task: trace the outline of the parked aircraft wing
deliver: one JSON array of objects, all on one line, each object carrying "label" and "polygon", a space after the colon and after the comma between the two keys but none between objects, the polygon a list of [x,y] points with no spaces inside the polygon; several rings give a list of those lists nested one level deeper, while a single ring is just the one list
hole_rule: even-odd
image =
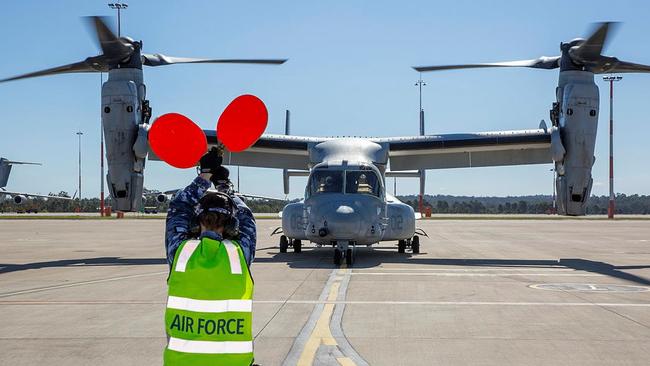
[{"label": "parked aircraft wing", "polygon": [[73,199],[69,197],[65,197],[50,195],[44,195],[27,193],[19,192],[15,192],[3,190],[0,189],[0,195],[21,196],[31,197],[46,198],[62,199],[66,200],[70,200]]},{"label": "parked aircraft wing", "polygon": [[247,194],[246,193],[236,192],[235,194],[238,196],[242,197],[245,199],[263,200],[268,201],[275,201],[286,202],[287,200],[285,199],[273,197],[264,196]]},{"label": "parked aircraft wing", "polygon": [[[287,169],[295,169],[308,170],[309,156],[308,148],[309,144],[321,142],[332,138],[322,137],[310,137],[264,134],[258,140],[254,145],[245,151],[236,153],[227,150],[224,152],[223,165],[231,165],[255,167]],[[204,130],[209,147],[219,145],[215,131]],[[149,159],[154,160],[160,160],[150,149],[149,154]]]},{"label": "parked aircraft wing", "polygon": [[379,143],[387,143],[389,147],[390,167],[392,171],[407,170],[456,168],[551,163],[551,133],[542,129],[530,130],[488,132],[459,134],[428,135],[422,136],[378,138],[372,140]]},{"label": "parked aircraft wing", "polygon": [[[286,199],[264,196],[248,194],[247,193],[235,192],[235,195],[247,199],[263,200],[270,201],[279,201],[283,202],[287,201]],[[162,195],[174,196],[180,189],[172,189],[163,192],[159,191],[154,191],[146,193],[145,192],[145,196]],[[217,191],[213,188],[211,188],[207,191]]]}]

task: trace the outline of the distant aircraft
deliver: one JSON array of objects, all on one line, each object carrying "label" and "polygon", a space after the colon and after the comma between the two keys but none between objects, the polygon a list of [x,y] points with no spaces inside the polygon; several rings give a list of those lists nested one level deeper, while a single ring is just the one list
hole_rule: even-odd
[{"label": "distant aircraft", "polygon": [[0,199],[8,199],[19,205],[25,204],[31,197],[44,198],[49,198],[69,200],[72,198],[66,197],[44,195],[20,192],[9,191],[5,189],[8,182],[9,176],[13,165],[22,165],[26,164],[33,165],[41,165],[41,163],[30,162],[12,161],[5,158],[0,158]]}]

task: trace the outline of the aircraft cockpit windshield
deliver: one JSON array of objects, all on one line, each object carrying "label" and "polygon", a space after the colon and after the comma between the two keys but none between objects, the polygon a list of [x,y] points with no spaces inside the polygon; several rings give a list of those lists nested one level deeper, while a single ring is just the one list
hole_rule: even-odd
[{"label": "aircraft cockpit windshield", "polygon": [[343,171],[337,170],[315,170],[311,175],[310,180],[309,191],[312,195],[322,193],[343,193]]},{"label": "aircraft cockpit windshield", "polygon": [[380,196],[380,187],[378,177],[373,171],[367,170],[363,170],[359,171],[346,171],[346,193],[367,194],[376,196]]},{"label": "aircraft cockpit windshield", "polygon": [[324,193],[337,193],[360,194],[367,194],[377,196],[381,196],[381,190],[379,178],[377,174],[371,170],[345,170],[315,169],[312,173],[309,179],[308,190],[308,196]]}]

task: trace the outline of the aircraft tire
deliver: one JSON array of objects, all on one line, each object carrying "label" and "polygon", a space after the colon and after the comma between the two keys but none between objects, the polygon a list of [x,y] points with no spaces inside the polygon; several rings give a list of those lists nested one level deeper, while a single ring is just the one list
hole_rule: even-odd
[{"label": "aircraft tire", "polygon": [[342,262],[342,251],[337,248],[335,248],[334,251],[334,265],[336,266],[340,266]]},{"label": "aircraft tire", "polygon": [[406,247],[406,240],[399,240],[398,243],[398,253],[405,253]]},{"label": "aircraft tire", "polygon": [[417,235],[413,237],[411,245],[412,253],[414,254],[418,254],[420,253],[420,249],[419,236],[418,237]]},{"label": "aircraft tire", "polygon": [[293,242],[293,247],[294,253],[301,253],[302,245],[300,240],[298,239],[294,239]]},{"label": "aircraft tire", "polygon": [[355,259],[354,257],[354,253],[352,248],[350,248],[346,250],[346,264],[349,268],[350,267],[353,265]]},{"label": "aircraft tire", "polygon": [[279,242],[280,249],[280,253],[286,253],[287,251],[289,242],[287,237],[284,235],[283,234],[280,238],[280,244]]}]

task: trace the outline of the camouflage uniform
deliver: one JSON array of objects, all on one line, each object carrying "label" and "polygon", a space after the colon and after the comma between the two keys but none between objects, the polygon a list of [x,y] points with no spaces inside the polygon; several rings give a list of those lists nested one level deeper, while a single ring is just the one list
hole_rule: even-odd
[{"label": "camouflage uniform", "polygon": [[[167,254],[167,263],[171,266],[177,249],[183,241],[190,239],[190,231],[193,226],[198,225],[196,213],[196,208],[200,199],[210,187],[211,183],[199,176],[187,187],[177,193],[170,203],[166,221],[166,233],[165,242]],[[239,242],[246,260],[250,266],[255,256],[256,242],[256,229],[255,220],[251,211],[241,199],[233,194],[231,185],[218,185],[217,190],[231,196],[237,207],[237,212],[236,216],[239,222],[240,237]],[[202,233],[200,237],[208,237],[215,240],[223,240],[222,236],[218,233],[207,231]]]}]

